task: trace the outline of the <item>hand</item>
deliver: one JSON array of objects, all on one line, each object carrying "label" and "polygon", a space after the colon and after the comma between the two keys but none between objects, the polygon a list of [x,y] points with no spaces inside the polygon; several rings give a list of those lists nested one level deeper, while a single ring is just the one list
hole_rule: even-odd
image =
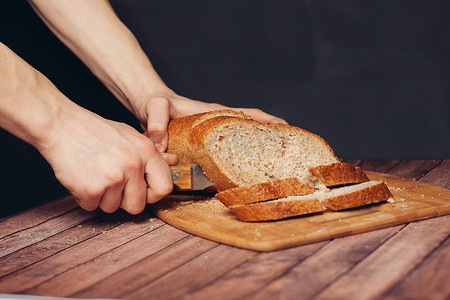
[{"label": "hand", "polygon": [[70,119],[65,118],[65,123],[61,124],[53,135],[52,143],[39,150],[51,165],[57,178],[74,196],[82,208],[90,211],[99,207],[107,213],[113,212],[120,207],[132,214],[140,213],[147,203],[154,203],[171,192],[173,187],[171,175],[168,164],[176,164],[177,160],[176,155],[164,154],[159,153],[153,143],[148,139],[128,125],[107,120],[87,111],[82,113],[72,113]]},{"label": "hand", "polygon": [[233,108],[215,103],[209,103],[193,100],[178,95],[170,90],[149,95],[140,102],[135,110],[137,118],[139,119],[144,130],[146,130],[150,139],[154,142],[157,149],[161,152],[165,151],[167,147],[168,137],[168,131],[167,133],[168,124],[171,119],[204,112],[216,110],[222,110],[226,109],[231,110],[240,111],[251,116],[257,120],[265,123],[278,124],[288,124],[285,120],[268,114],[258,109],[250,108]]}]

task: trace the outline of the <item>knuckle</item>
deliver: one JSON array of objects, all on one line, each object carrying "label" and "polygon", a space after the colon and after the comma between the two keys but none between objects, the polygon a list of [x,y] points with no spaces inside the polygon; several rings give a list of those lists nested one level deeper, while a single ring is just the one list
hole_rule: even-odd
[{"label": "knuckle", "polygon": [[125,177],[124,173],[120,171],[116,170],[117,171],[110,171],[106,176],[107,183],[105,184],[109,187],[115,187],[123,184]]},{"label": "knuckle", "polygon": [[159,152],[154,143],[150,141],[149,141],[144,144],[146,145],[143,145],[143,149],[145,150],[145,153],[149,153],[147,154],[151,156],[158,155],[159,155]]},{"label": "knuckle", "polygon": [[150,100],[151,105],[165,106],[169,106],[169,101],[166,97],[159,95],[158,96],[152,97]]},{"label": "knuckle", "polygon": [[173,184],[169,183],[163,183],[165,184],[160,184],[156,190],[155,191],[156,195],[161,198],[162,198],[167,195],[171,193],[173,189]]},{"label": "knuckle", "polygon": [[85,201],[88,202],[99,201],[105,190],[105,188],[103,187],[98,186],[94,185],[90,185],[90,186],[84,188],[82,192],[82,193],[84,196]]},{"label": "knuckle", "polygon": [[147,125],[148,129],[148,133],[150,134],[155,133],[165,133],[167,130],[167,124],[162,123],[158,122],[149,122]]},{"label": "knuckle", "polygon": [[129,170],[134,173],[139,172],[141,172],[143,168],[143,163],[140,157],[130,157],[127,163],[127,167],[126,165],[127,170]]}]

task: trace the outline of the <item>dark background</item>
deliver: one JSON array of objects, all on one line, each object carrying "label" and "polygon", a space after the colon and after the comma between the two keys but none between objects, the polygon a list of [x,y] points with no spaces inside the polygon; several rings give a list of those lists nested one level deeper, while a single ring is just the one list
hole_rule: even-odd
[{"label": "dark background", "polygon": [[[322,136],[342,159],[430,159],[449,158],[450,150],[449,118],[450,88],[450,1],[322,1],[253,1],[113,0],[112,4],[121,19],[135,34],[165,82],[179,94],[195,99],[217,102],[230,106],[257,107]],[[139,128],[132,115],[124,109],[79,60],[56,39],[35,14],[25,0],[3,0],[0,4],[0,40],[56,84],[60,90],[75,102],[107,118],[125,122]],[[1,166],[2,216],[65,193],[54,177],[52,171],[36,150],[4,131],[0,131],[1,150],[0,161]]]}]

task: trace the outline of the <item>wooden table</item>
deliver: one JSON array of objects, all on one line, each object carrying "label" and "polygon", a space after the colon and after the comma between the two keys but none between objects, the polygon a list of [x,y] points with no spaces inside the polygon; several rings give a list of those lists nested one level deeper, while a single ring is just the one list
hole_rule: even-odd
[{"label": "wooden table", "polygon": [[[392,299],[444,299],[450,297],[450,215],[279,251],[261,253],[220,244],[187,234],[159,220],[148,209],[137,217],[121,212],[107,215],[100,212],[84,212],[69,195],[13,216],[0,220],[0,293],[57,296],[80,298],[147,299]],[[376,171],[414,179],[450,189],[450,160],[421,160],[417,161],[351,161],[366,170]]]}]

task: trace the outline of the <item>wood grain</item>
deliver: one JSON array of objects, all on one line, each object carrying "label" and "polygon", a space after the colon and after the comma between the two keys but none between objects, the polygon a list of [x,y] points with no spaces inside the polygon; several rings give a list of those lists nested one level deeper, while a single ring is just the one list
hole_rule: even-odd
[{"label": "wood grain", "polygon": [[450,238],[447,238],[441,245],[420,263],[420,265],[404,278],[399,285],[395,287],[381,298],[388,300],[401,299],[415,299],[419,300],[426,299],[431,299],[440,300],[449,299],[450,295],[449,273],[450,261]]},{"label": "wood grain", "polygon": [[388,161],[382,160],[371,160],[369,161],[362,161],[358,164],[359,168],[360,166],[363,170],[368,171],[383,173],[388,173],[389,170],[400,164],[401,160],[392,160]]},{"label": "wood grain", "polygon": [[419,180],[422,182],[430,183],[439,186],[449,189],[450,189],[450,160],[448,159],[446,160],[445,160],[439,165],[428,173],[422,178]]},{"label": "wood grain", "polygon": [[62,215],[50,219],[30,228],[15,232],[0,239],[0,257],[7,255],[28,246],[43,240],[79,224],[98,215],[98,211],[89,212],[85,211],[80,208],[76,208]]},{"label": "wood grain", "polygon": [[[131,221],[116,227],[110,232],[106,231],[82,243],[77,244],[46,259],[38,262],[30,266],[8,275],[0,278],[0,290],[3,293],[19,293],[38,285],[70,269],[97,257],[114,249],[119,246],[147,233],[165,224],[157,219],[149,217],[145,212]],[[96,227],[91,228],[87,228],[88,230],[97,231]]]},{"label": "wood grain", "polygon": [[237,220],[226,207],[216,200],[193,201],[194,199],[179,201],[176,196],[172,196],[152,206],[158,216],[169,224],[193,234],[219,242],[243,248],[261,251],[270,251],[325,240],[332,238],[378,229],[450,213],[450,191],[439,187],[395,176],[370,172],[366,172],[372,180],[381,180],[386,182],[394,196],[395,203],[386,203],[336,212],[329,212],[273,222],[242,222]]},{"label": "wood grain", "polygon": [[123,211],[120,211],[114,214],[102,214],[95,218],[89,220],[51,237],[29,246],[16,251],[2,258],[1,257],[0,272],[0,278],[38,262],[57,253],[89,239],[113,228],[131,219],[131,216]]},{"label": "wood grain", "polygon": [[418,180],[424,176],[430,171],[442,163],[442,160],[415,160],[413,161],[402,161],[387,172],[386,173],[397,176],[414,180]]},{"label": "wood grain", "polygon": [[277,298],[288,299],[311,299],[319,292],[363,260],[382,244],[396,234],[404,225],[398,226],[346,237],[334,240],[327,244],[312,256],[299,263],[294,266],[282,277],[274,280],[264,287],[256,291],[255,294],[247,296],[248,299],[273,299]]},{"label": "wood grain", "polygon": [[188,236],[155,253],[151,253],[144,259],[119,271],[100,281],[90,285],[84,289],[76,293],[70,295],[71,297],[82,298],[90,298],[94,297],[123,299],[127,295],[139,289],[160,278],[202,254],[217,246],[217,243],[197,237]]},{"label": "wood grain", "polygon": [[[369,256],[362,262],[358,264],[349,272],[337,280],[331,285],[319,294],[315,299],[348,299],[357,293],[359,299],[378,299],[412,270],[434,249],[440,245],[448,236],[450,232],[450,216],[446,216],[439,218],[435,218],[416,223],[411,224],[397,234]],[[377,288],[373,288],[374,282],[376,282]]]},{"label": "wood grain", "polygon": [[125,299],[179,299],[192,292],[216,280],[222,275],[247,261],[252,259],[258,254],[254,252],[224,245],[219,245],[181,266],[173,272],[170,272],[140,289],[130,294],[126,295]]},{"label": "wood grain", "polygon": [[[63,297],[77,292],[96,283],[97,282],[106,278],[111,274],[115,273],[138,262],[150,255],[161,250],[187,236],[187,234],[170,226],[162,226],[149,232],[94,258],[64,272],[34,287],[24,291],[25,294],[38,295],[59,296]],[[49,295],[47,291],[53,291]],[[79,278],[75,281],[71,279]]]},{"label": "wood grain", "polygon": [[197,300],[206,299],[204,300],[213,299],[219,295],[227,295],[227,299],[247,299],[249,295],[256,292],[269,283],[280,278],[284,278],[291,268],[318,252],[323,247],[330,242],[326,241],[300,247],[292,248],[281,251],[260,253],[252,259],[247,261],[210,284],[190,294],[186,294],[184,298]]},{"label": "wood grain", "polygon": [[54,218],[78,207],[76,202],[72,196],[67,196],[51,202],[46,203],[34,208],[6,218],[0,219],[0,239],[6,236],[22,230],[30,228],[39,224],[47,221],[52,218]]}]

